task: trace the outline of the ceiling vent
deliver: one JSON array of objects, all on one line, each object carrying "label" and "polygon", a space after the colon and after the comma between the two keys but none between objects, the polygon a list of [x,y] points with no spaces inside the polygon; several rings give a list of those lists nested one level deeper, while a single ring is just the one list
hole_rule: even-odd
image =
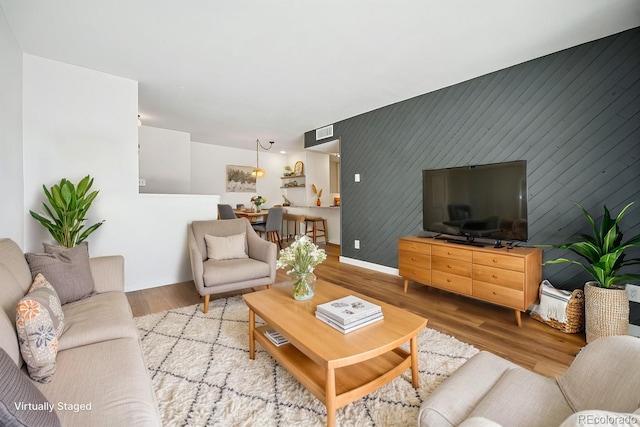
[{"label": "ceiling vent", "polygon": [[316,129],[316,140],[319,140],[333,136],[333,125],[329,125],[318,129]]}]

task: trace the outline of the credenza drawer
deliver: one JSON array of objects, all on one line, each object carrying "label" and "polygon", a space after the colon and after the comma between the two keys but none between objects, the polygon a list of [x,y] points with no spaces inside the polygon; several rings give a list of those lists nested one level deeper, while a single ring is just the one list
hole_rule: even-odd
[{"label": "credenza drawer", "polygon": [[411,265],[407,265],[399,264],[399,273],[403,278],[424,284],[431,284],[431,270],[426,267],[418,267]]},{"label": "credenza drawer", "polygon": [[528,307],[524,307],[524,292],[485,282],[473,281],[473,296],[479,299],[520,310],[524,310]]},{"label": "credenza drawer", "polygon": [[468,262],[472,262],[472,251],[465,249],[456,248],[443,246],[436,246],[434,245],[432,249],[432,255],[447,258]]},{"label": "credenza drawer", "polygon": [[481,265],[477,265],[473,264],[473,279],[475,285],[475,281],[490,283],[499,286],[521,291],[524,289],[524,273],[520,272]]},{"label": "credenza drawer", "polygon": [[399,257],[399,266],[408,265],[415,266],[419,268],[425,268],[430,269],[431,258],[428,254],[413,252],[400,252]]},{"label": "credenza drawer", "polygon": [[438,270],[432,270],[431,275],[431,282],[435,287],[461,294],[468,295],[472,295],[472,279],[469,277],[465,277]]},{"label": "credenza drawer", "polygon": [[473,255],[473,263],[488,266],[504,269],[515,271],[524,272],[525,270],[525,262],[524,258],[505,255],[482,252],[475,252]]},{"label": "credenza drawer", "polygon": [[472,264],[469,262],[464,262],[453,259],[440,257],[435,255],[431,257],[432,266],[432,270],[436,272],[436,270],[460,276],[471,278],[472,276]]},{"label": "credenza drawer", "polygon": [[431,245],[426,243],[422,243],[400,239],[398,242],[398,246],[399,252],[402,255],[403,252],[407,251],[429,255],[431,254]]}]

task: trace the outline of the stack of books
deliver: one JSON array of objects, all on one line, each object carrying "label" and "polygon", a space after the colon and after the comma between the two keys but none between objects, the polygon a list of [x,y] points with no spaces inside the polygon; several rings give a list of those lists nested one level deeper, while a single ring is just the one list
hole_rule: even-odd
[{"label": "stack of books", "polygon": [[383,319],[383,314],[380,306],[351,295],[316,306],[315,317],[343,333],[347,333]]}]

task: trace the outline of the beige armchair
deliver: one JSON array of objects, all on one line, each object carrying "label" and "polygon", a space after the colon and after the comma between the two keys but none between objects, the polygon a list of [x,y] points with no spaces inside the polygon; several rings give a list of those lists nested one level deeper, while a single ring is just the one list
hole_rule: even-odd
[{"label": "beige armchair", "polygon": [[275,282],[276,270],[277,246],[273,243],[261,239],[254,230],[246,218],[239,219],[198,221],[191,222],[188,227],[188,241],[190,258],[193,277],[197,291],[204,299],[203,313],[207,313],[211,294],[216,294],[265,285],[269,287]]}]

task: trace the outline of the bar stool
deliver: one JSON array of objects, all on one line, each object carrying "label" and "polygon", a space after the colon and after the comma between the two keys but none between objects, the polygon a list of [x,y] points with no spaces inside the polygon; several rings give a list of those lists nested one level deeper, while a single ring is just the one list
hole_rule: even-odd
[{"label": "bar stool", "polygon": [[[327,223],[326,218],[319,217],[307,216],[305,219],[305,234],[313,238],[312,239],[313,243],[316,243],[318,237],[324,237],[325,243],[328,243],[328,237]],[[318,227],[321,226],[322,228]]]},{"label": "bar stool", "polygon": [[[305,222],[305,215],[299,215],[288,213],[284,213],[282,221],[283,221],[282,227],[283,231],[283,238],[288,242],[291,237],[294,237],[300,233],[300,225]],[[290,222],[294,222],[294,226],[293,235],[289,233],[290,227]]]}]

